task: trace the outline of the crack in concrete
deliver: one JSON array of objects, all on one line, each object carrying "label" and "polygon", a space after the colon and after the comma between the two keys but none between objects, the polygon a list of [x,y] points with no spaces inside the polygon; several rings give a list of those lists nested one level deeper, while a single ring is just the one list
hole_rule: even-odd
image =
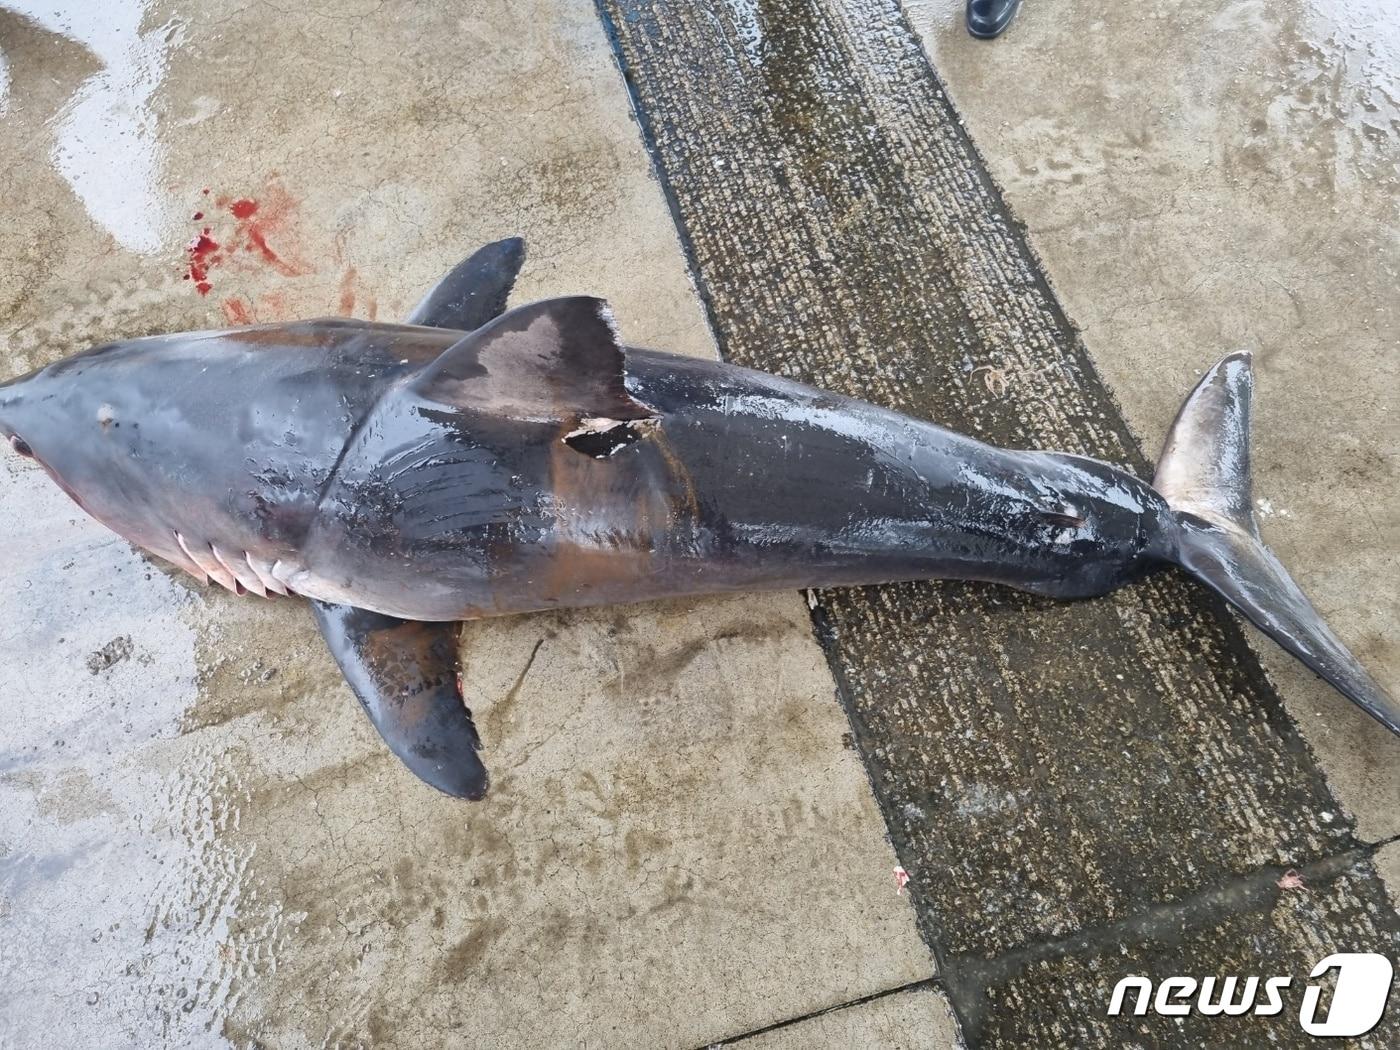
[{"label": "crack in concrete", "polygon": [[717,1050],[722,1047],[732,1046],[769,1033],[804,1023],[823,1016],[851,1008],[862,1006],[891,996],[923,990],[943,991],[946,986],[936,976],[917,981],[909,982],[830,1006],[791,1017],[701,1046],[695,1050]]},{"label": "crack in concrete", "polygon": [[1177,942],[1188,932],[1218,925],[1223,918],[1248,912],[1265,912],[1276,906],[1285,894],[1300,891],[1282,889],[1278,883],[1286,871],[1295,871],[1309,890],[1335,881],[1342,874],[1369,860],[1379,846],[1355,848],[1293,869],[1273,866],[1200,890],[1179,901],[1164,902],[1144,908],[1116,922],[1097,927],[1081,929],[1068,936],[1040,941],[988,958],[966,956],[949,958],[941,976],[957,1004],[968,1042],[976,1046],[987,1016],[987,989],[1004,984],[1043,961],[1070,955],[1094,954],[1120,950],[1124,943],[1149,940]]}]

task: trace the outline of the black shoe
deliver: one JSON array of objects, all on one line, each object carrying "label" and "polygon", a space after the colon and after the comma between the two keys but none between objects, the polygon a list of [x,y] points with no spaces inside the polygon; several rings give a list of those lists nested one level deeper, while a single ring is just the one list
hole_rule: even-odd
[{"label": "black shoe", "polygon": [[966,10],[966,23],[969,33],[976,38],[989,39],[999,36],[1011,22],[1020,6],[1021,0],[968,0]]}]

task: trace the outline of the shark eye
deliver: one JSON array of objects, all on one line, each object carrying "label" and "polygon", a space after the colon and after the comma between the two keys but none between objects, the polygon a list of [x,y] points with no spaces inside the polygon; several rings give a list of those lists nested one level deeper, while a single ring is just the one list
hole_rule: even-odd
[{"label": "shark eye", "polygon": [[10,436],[10,443],[14,451],[20,455],[27,458],[33,458],[33,452],[29,445],[21,438],[17,435]]}]

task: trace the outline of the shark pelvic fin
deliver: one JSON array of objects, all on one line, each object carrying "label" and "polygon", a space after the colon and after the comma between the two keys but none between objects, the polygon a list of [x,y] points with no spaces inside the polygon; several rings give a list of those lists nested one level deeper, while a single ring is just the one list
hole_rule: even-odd
[{"label": "shark pelvic fin", "polygon": [[312,600],[311,604],[318,624],[332,654],[372,723],[392,750],[418,778],[448,795],[477,801],[487,793],[489,776],[478,754],[480,739],[460,691],[457,639],[460,624],[407,621],[358,608]]},{"label": "shark pelvic fin", "polygon": [[1400,735],[1400,706],[1339,640],[1272,552],[1262,543],[1253,510],[1250,462],[1250,422],[1253,382],[1250,354],[1237,352],[1224,358],[1207,373],[1184,403],[1169,432],[1152,484],[1177,515],[1178,528],[1176,561],[1183,569],[1215,590],[1272,639],[1392,731]]},{"label": "shark pelvic fin", "polygon": [[525,243],[520,237],[512,237],[487,244],[455,267],[428,293],[407,318],[407,323],[450,329],[472,331],[488,323],[504,311],[508,297],[525,259]]}]

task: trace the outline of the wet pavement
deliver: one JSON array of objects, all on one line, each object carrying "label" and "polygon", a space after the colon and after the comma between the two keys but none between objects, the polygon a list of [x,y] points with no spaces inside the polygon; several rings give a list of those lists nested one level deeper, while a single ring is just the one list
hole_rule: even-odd
[{"label": "wet pavement", "polygon": [[[233,1045],[948,1046],[955,1038],[947,994],[975,1038],[1110,1045],[1101,1004],[1120,972],[1299,972],[1329,950],[1390,950],[1400,926],[1376,873],[1400,879],[1393,845],[1400,788],[1395,740],[1259,642],[1285,711],[1229,616],[1171,577],[1093,605],[1058,606],[979,588],[886,588],[822,596],[822,654],[799,596],[744,597],[481,622],[463,631],[467,689],[497,777],[483,805],[440,798],[402,771],[355,708],[303,608],[198,589],[89,521],[31,465],[0,459],[0,698],[0,1046]],[[1253,346],[1260,362],[1258,491],[1266,534],[1362,660],[1396,692],[1400,538],[1392,493],[1396,472],[1397,40],[1378,3],[1185,4],[1082,14],[1032,0],[1004,40],[968,41],[949,0],[878,1],[721,3],[706,11],[622,0],[603,4],[675,210],[657,181],[602,22],[591,6],[539,0],[450,11],[347,0],[298,6],[0,0],[0,189],[13,206],[0,237],[0,374],[7,376],[117,336],[316,315],[398,318],[449,266],[485,240],[520,232],[531,247],[517,299],[586,291],[612,299],[628,342],[757,362],[1005,440],[1081,449],[1142,465],[1196,373],[1227,347]],[[1264,1029],[1172,1028],[1150,1018],[1115,1034],[1168,1044]],[[932,90],[921,38],[959,111]],[[1277,887],[1287,866],[1303,868],[1307,890]],[[917,914],[891,874],[904,862]]]}]

